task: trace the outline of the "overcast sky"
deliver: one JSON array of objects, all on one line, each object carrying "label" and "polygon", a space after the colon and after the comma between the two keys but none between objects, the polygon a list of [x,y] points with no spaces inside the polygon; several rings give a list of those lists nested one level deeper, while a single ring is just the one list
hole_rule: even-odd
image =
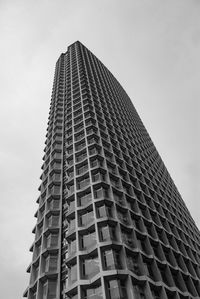
[{"label": "overcast sky", "polygon": [[0,0],[0,56],[1,60],[0,77],[0,98],[1,104],[0,115],[1,147],[0,152],[1,174],[1,199],[0,220],[1,225],[0,293],[2,298],[11,299],[20,298],[28,283],[29,275],[24,272],[31,261],[31,254],[27,251],[35,238],[31,231],[36,221],[33,216],[37,208],[36,200],[39,194],[38,190],[41,167],[55,63],[61,53],[66,51],[68,46],[78,39],[93,52],[108,68],[120,82],[132,100],[194,219],[199,228],[200,220],[199,214],[200,206],[198,181],[200,176],[199,162],[199,136],[200,54],[200,0],[194,0],[72,0],[58,1],[38,0]]}]

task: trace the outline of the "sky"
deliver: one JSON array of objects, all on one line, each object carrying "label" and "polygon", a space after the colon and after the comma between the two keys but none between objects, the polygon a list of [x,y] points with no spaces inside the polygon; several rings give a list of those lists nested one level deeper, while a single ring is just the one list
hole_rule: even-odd
[{"label": "sky", "polygon": [[37,209],[36,201],[39,194],[37,189],[40,183],[41,168],[55,64],[60,54],[67,51],[67,47],[78,39],[87,47],[105,64],[126,90],[144,123],[165,164],[197,225],[200,229],[200,201],[198,196],[200,192],[198,184],[200,176],[199,139],[200,54],[200,0],[194,0],[83,0],[59,0],[55,1],[45,0],[0,0],[0,36],[1,40],[0,53],[1,64],[0,73],[0,129],[1,143],[0,152],[1,182],[0,211],[1,237],[0,257],[0,294],[7,299],[21,298],[23,292],[28,284],[29,275],[24,272],[31,261],[31,255],[28,251],[35,237],[31,232],[36,222],[33,215]]}]

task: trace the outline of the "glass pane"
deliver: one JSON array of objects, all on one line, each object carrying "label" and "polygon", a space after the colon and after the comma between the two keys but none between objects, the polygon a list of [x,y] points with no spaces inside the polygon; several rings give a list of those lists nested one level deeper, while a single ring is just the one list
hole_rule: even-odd
[{"label": "glass pane", "polygon": [[57,270],[57,257],[55,256],[50,256],[49,263],[49,271],[53,271]]},{"label": "glass pane", "polygon": [[101,232],[102,241],[110,241],[111,237],[110,239],[110,233],[109,228],[107,225],[106,227],[102,227]]},{"label": "glass pane", "polygon": [[75,283],[73,282],[77,281],[77,265],[75,265],[71,267],[70,273],[70,277],[71,283]]},{"label": "glass pane", "polygon": [[109,289],[110,299],[121,299],[119,287],[118,281],[116,280],[111,280],[109,283]]},{"label": "glass pane", "polygon": [[140,272],[139,267],[137,261],[137,259],[133,257],[129,256],[128,258],[127,256],[127,262],[128,268],[132,271],[137,275],[140,275]]},{"label": "glass pane", "polygon": [[110,251],[105,251],[104,253],[105,265],[107,270],[112,269],[116,268],[115,267],[114,264],[115,266],[114,258],[112,250],[108,250]]},{"label": "glass pane", "polygon": [[74,211],[75,207],[75,201],[71,201],[69,207],[69,212],[70,212]]},{"label": "glass pane", "polygon": [[99,260],[97,257],[92,259],[87,259],[83,261],[83,274],[85,278],[90,278],[97,274],[99,271]]},{"label": "glass pane", "polygon": [[75,229],[75,219],[71,219],[69,223],[69,229],[70,231]]},{"label": "glass pane", "polygon": [[88,249],[96,244],[96,234],[94,231],[93,233],[86,235],[83,236],[83,249]]},{"label": "glass pane", "polygon": [[102,217],[106,217],[107,216],[106,213],[106,207],[104,206],[100,207],[99,208],[99,217],[101,218]]},{"label": "glass pane", "polygon": [[85,226],[91,222],[92,222],[94,218],[94,214],[92,210],[91,212],[85,213],[87,214],[82,215],[81,220],[81,225]]},{"label": "glass pane", "polygon": [[75,252],[76,252],[76,240],[72,240],[74,241],[71,241],[69,248],[70,253],[69,251],[70,255],[71,254]]},{"label": "glass pane", "polygon": [[85,195],[80,198],[80,205],[83,206],[87,204],[91,201],[92,197],[91,198],[91,193],[89,193]]},{"label": "glass pane", "polygon": [[86,290],[86,297],[85,295],[84,299],[101,299],[103,298],[102,291],[101,285],[100,287],[89,289]]},{"label": "glass pane", "polygon": [[49,281],[48,284],[48,293],[47,297],[50,299],[54,299],[56,295],[56,291],[57,283],[53,281]]}]

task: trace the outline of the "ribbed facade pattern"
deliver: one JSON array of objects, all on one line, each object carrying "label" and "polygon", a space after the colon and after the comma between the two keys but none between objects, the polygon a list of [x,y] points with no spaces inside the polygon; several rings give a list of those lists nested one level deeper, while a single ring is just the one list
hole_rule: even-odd
[{"label": "ribbed facade pattern", "polygon": [[30,284],[23,295],[29,299],[156,299],[183,299],[200,298],[200,234],[193,220],[163,163],[140,118],[126,93],[118,82],[103,64],[86,48],[79,41],[70,46],[65,54],[61,54],[56,66],[47,133],[43,170],[41,177],[40,194],[38,200],[37,223],[33,231],[36,239],[30,249],[33,253],[32,263],[27,270],[30,274]]}]

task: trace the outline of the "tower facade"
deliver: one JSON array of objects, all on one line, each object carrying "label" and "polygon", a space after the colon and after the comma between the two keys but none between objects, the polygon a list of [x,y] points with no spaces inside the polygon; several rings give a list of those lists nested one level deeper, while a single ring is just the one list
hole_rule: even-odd
[{"label": "tower facade", "polygon": [[35,240],[30,249],[33,253],[32,261],[27,270],[30,274],[30,283],[23,296],[31,299],[168,299],[200,298],[200,234],[145,128],[129,98],[119,83],[104,65],[85,47],[79,42],[74,42],[58,60],[56,66],[43,161],[40,190],[40,195],[37,201],[38,209],[36,213],[37,223],[34,228]]}]

